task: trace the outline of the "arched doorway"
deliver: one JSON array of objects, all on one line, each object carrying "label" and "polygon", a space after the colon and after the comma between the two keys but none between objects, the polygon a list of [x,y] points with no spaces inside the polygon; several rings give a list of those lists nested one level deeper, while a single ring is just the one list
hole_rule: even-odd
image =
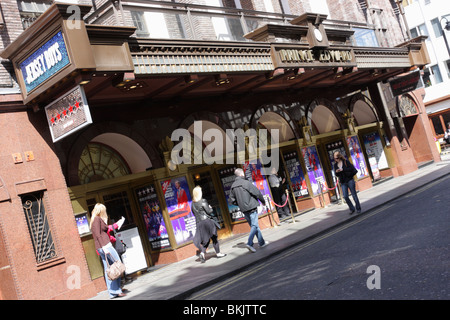
[{"label": "arched doorway", "polygon": [[430,159],[429,144],[423,121],[420,120],[418,105],[415,100],[411,95],[407,94],[398,97],[398,110],[397,110],[401,120],[400,124],[404,129],[403,133],[413,153],[416,163],[422,163]]},{"label": "arched doorway", "polygon": [[307,107],[306,112],[305,112],[308,124],[311,127],[313,135],[318,135],[342,129],[345,127],[344,123],[338,112],[337,108],[330,102],[325,100],[319,99],[321,100],[313,100]]}]

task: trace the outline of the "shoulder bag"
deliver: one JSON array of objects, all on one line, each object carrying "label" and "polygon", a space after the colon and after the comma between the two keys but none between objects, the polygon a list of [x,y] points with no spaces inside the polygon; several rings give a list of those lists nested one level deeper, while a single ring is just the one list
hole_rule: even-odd
[{"label": "shoulder bag", "polygon": [[[106,271],[108,278],[112,281],[113,281],[117,279],[125,272],[126,268],[124,264],[120,260],[115,260],[113,256],[109,253],[105,256],[105,258],[107,263],[107,267]],[[110,265],[108,260],[107,255],[110,255],[112,260],[114,261],[114,263]]]}]

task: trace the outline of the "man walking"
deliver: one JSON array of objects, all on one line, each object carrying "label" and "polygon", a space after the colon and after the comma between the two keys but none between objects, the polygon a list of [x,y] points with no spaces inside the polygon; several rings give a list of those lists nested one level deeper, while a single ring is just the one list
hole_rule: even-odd
[{"label": "man walking", "polygon": [[232,185],[229,198],[231,203],[239,206],[251,228],[247,244],[246,245],[247,249],[252,252],[256,252],[256,250],[253,246],[253,241],[255,234],[261,247],[268,246],[269,242],[264,240],[258,223],[258,215],[257,208],[259,204],[258,199],[264,204],[265,200],[260,190],[249,181],[245,179],[244,171],[240,168],[235,170],[236,179]]}]

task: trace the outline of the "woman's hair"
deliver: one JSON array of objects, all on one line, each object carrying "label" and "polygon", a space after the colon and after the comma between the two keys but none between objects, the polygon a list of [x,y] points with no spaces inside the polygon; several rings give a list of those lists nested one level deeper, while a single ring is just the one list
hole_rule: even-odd
[{"label": "woman's hair", "polygon": [[200,201],[202,198],[202,190],[200,186],[196,186],[193,190],[192,195],[193,193],[193,201],[196,202]]},{"label": "woman's hair", "polygon": [[103,204],[99,203],[97,203],[91,213],[90,226],[92,229],[92,224],[95,218],[96,217],[98,216],[107,224],[108,217],[106,212],[106,208]]},{"label": "woman's hair", "polygon": [[334,153],[334,157],[336,157],[336,156],[341,160],[345,162],[345,160],[346,160],[343,156],[339,151],[335,151]]}]

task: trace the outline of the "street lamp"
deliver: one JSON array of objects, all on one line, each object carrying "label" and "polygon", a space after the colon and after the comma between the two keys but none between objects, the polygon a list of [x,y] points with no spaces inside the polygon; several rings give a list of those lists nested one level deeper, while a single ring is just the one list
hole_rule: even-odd
[{"label": "street lamp", "polygon": [[[450,22],[446,17],[442,17],[439,22],[441,28],[442,34],[443,32],[444,41],[446,45],[448,53],[450,58],[450,50],[446,35],[444,29],[450,31]],[[443,30],[442,25],[442,20],[444,20],[445,18],[446,23],[444,28]]]}]

